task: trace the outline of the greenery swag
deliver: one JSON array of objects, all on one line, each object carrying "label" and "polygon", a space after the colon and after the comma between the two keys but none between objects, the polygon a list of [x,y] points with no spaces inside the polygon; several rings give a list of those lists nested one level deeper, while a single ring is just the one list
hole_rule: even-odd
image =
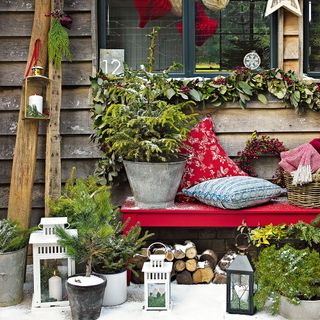
[{"label": "greenery swag", "polygon": [[61,64],[63,55],[70,61],[72,57],[69,47],[69,37],[68,33],[65,28],[69,29],[71,28],[72,20],[69,15],[64,14],[62,10],[55,10],[48,15],[54,17],[48,35],[48,52],[49,60],[52,61],[55,66],[60,66]]},{"label": "greenery swag", "polygon": [[[283,143],[276,138],[271,138],[268,136],[264,135],[260,137],[258,136],[256,131],[254,131],[251,136],[251,137],[246,143],[244,150],[238,152],[238,159],[235,161],[240,168],[251,176],[257,177],[257,175],[252,164],[254,160],[258,160],[261,155],[272,155],[276,156],[280,158],[280,153],[287,150],[284,146]],[[278,167],[273,177],[273,182],[284,187],[285,183],[283,173],[280,167]]]}]

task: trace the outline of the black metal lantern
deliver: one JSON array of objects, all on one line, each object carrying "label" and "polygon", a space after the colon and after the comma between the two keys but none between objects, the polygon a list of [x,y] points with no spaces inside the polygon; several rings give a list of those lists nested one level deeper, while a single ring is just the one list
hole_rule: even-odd
[{"label": "black metal lantern", "polygon": [[247,245],[242,242],[245,242],[249,240],[248,235],[245,234],[243,239],[236,239],[236,246],[238,247],[240,254],[235,258],[226,271],[227,273],[227,312],[234,314],[243,314],[252,315],[255,313],[255,309],[253,301],[254,289],[254,271],[247,256],[245,255],[246,249],[249,247],[248,241]]}]

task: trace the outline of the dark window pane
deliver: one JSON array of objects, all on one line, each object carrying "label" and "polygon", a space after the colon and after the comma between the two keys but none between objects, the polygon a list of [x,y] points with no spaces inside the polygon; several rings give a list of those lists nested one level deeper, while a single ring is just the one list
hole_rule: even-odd
[{"label": "dark window pane", "polygon": [[315,72],[320,72],[320,18],[319,20],[320,12],[320,2],[315,0],[309,1],[309,5],[307,9],[309,12],[309,62],[308,71]]},{"label": "dark window pane", "polygon": [[[247,1],[231,0],[226,8],[220,12],[208,10],[201,2],[196,3],[195,29],[196,45],[196,72],[206,72],[229,71],[233,69],[237,66],[242,66],[244,56],[249,52],[255,50],[260,56],[262,61],[261,68],[270,68],[270,18],[264,16],[266,1],[258,0]],[[218,22],[219,27],[215,32],[215,27]]]},{"label": "dark window pane", "polygon": [[[147,64],[148,50],[150,43],[150,39],[146,36],[150,34],[154,26],[159,26],[160,30],[158,34],[155,54],[154,71],[158,71],[166,69],[174,63],[178,63],[182,64],[182,38],[177,28],[177,24],[182,18],[177,16],[170,12],[166,12],[167,7],[159,7],[161,2],[154,1],[150,2],[152,6],[146,7],[140,6],[136,7],[134,0],[107,0],[106,32],[108,49],[125,49],[125,63],[135,69],[139,69],[141,64]],[[146,15],[155,19],[147,22],[144,27],[138,25],[143,23],[139,16],[139,11],[148,14]],[[159,15],[165,15],[161,17],[156,17]]]}]

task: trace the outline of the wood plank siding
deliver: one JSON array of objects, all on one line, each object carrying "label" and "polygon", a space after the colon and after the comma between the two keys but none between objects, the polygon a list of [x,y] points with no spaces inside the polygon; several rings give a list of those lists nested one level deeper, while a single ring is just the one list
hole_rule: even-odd
[{"label": "wood plank siding", "polygon": [[[63,61],[63,88],[62,95],[61,128],[62,139],[61,146],[62,170],[62,182],[66,181],[72,166],[76,166],[79,177],[93,173],[96,162],[101,155],[96,146],[91,143],[89,139],[91,131],[89,92],[89,75],[95,72],[97,51],[96,28],[97,21],[95,0],[65,0],[65,11],[71,15],[74,22],[70,32],[71,48],[73,59],[72,63]],[[4,0],[0,2],[0,160],[0,218],[6,216],[7,211],[9,187],[20,101],[21,87],[28,51],[33,18],[34,1],[28,0],[19,0],[15,1]],[[231,157],[235,157],[238,151],[242,150],[252,131],[256,130],[262,134],[267,134],[284,142],[286,147],[291,148],[320,136],[320,113],[310,112],[299,116],[292,110],[276,102],[266,106],[258,103],[250,103],[247,109],[243,110],[237,105],[231,104],[219,109],[215,109],[207,107],[204,113],[208,111],[212,112],[218,138],[224,148]],[[297,27],[301,20],[290,16],[287,21],[288,13],[280,19],[280,34],[283,38],[280,42],[280,65],[287,68],[290,62],[301,63],[300,47],[296,50],[297,43],[301,43],[299,36],[302,30]],[[43,213],[44,201],[43,197],[45,173],[44,167],[45,149],[45,124],[41,124],[39,130],[39,139],[33,199],[33,211],[32,224],[36,224]],[[258,172],[262,177],[271,178],[276,164],[275,159],[266,157],[259,160]]]},{"label": "wood plank siding", "polygon": [[[73,19],[73,25],[69,33],[71,42],[72,62],[63,61],[63,85],[61,123],[61,134],[62,182],[64,183],[69,176],[72,166],[76,166],[78,176],[85,176],[92,174],[97,160],[100,156],[98,149],[90,141],[91,129],[89,91],[89,76],[95,72],[97,48],[96,38],[96,0],[65,0],[65,12],[70,14]],[[16,131],[20,105],[21,85],[25,69],[33,21],[34,1],[19,0],[15,1],[3,0],[0,4],[0,134],[0,219],[7,215],[8,198]],[[36,225],[44,212],[44,187],[45,171],[44,167],[45,149],[45,136],[46,128],[45,123],[41,123],[39,130],[38,152],[32,203],[33,210],[31,224]]]}]

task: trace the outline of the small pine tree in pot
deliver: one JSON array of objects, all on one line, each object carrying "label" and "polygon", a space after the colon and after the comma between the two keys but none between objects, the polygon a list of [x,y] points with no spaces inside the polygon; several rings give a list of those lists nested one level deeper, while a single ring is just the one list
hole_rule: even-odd
[{"label": "small pine tree in pot", "polygon": [[26,249],[31,229],[24,229],[20,227],[15,223],[6,219],[0,220],[0,278],[1,282],[0,291],[0,307],[14,305],[20,303],[23,297],[23,287],[25,270],[26,254]]},{"label": "small pine tree in pot", "polygon": [[[106,275],[101,273],[107,273],[126,272],[126,268],[130,268],[132,255],[137,252],[146,239],[152,235],[147,232],[141,237],[141,229],[139,225],[132,227],[126,235],[122,233],[126,226],[121,222],[118,209],[113,206],[110,199],[110,194],[108,187],[99,185],[96,178],[91,176],[86,179],[79,178],[75,180],[75,169],[73,168],[71,175],[65,186],[62,196],[56,200],[50,200],[51,216],[67,216],[71,227],[78,229],[78,237],[73,237],[66,233],[64,229],[58,229],[57,234],[60,238],[60,244],[66,248],[68,254],[80,263],[85,263],[86,267],[86,275],[81,277],[77,276],[71,278],[68,284],[68,290],[73,319],[89,319],[88,311],[84,310],[85,306],[84,301],[88,299],[88,305],[95,305],[99,303],[95,312],[90,317],[90,319],[96,319],[99,315],[104,297],[109,288],[109,282],[103,284],[99,291],[101,294],[98,299],[97,290],[95,286],[91,289],[84,285],[92,276],[92,268],[100,274],[94,273],[94,275],[106,280]],[[125,297],[126,299],[127,282],[126,276],[124,277],[124,285],[119,283],[115,291],[123,290],[119,288],[125,288]],[[75,299],[73,296],[75,290]],[[113,304],[118,304],[117,301]]]},{"label": "small pine tree in pot", "polygon": [[279,313],[283,316],[292,319],[303,319],[314,320],[319,319],[320,297],[320,256],[318,252],[309,248],[298,250],[288,244],[278,250],[273,244],[262,251],[255,266],[256,268],[255,275],[257,286],[257,290],[254,297],[255,303],[258,310],[264,308],[268,300],[271,299],[271,313]]},{"label": "small pine tree in pot", "polygon": [[171,87],[167,71],[156,73],[152,73],[153,53],[157,31],[154,29],[151,35],[151,42],[148,67],[136,71],[125,68],[124,74],[116,75],[105,75],[100,72],[96,77],[91,78],[93,101],[93,124],[95,131],[93,137],[100,145],[105,157],[104,165],[107,165],[108,180],[118,173],[122,165],[123,160],[130,185],[136,201],[140,207],[164,207],[172,205],[177,190],[183,173],[185,160],[181,158],[180,149],[197,118],[192,109],[195,102],[186,99],[184,102],[177,102],[174,97],[175,92]]}]

